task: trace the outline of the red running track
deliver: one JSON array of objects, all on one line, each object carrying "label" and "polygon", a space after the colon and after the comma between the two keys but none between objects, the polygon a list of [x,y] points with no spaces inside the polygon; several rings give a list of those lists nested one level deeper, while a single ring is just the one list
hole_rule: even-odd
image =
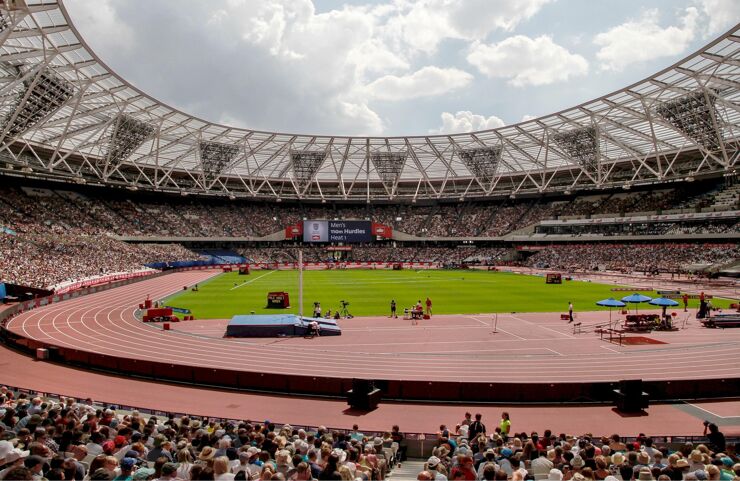
[{"label": "red running track", "polygon": [[407,433],[434,433],[442,422],[453,428],[466,410],[482,413],[484,422],[494,424],[503,410],[510,413],[515,430],[529,432],[550,429],[554,432],[635,435],[640,432],[658,435],[702,435],[702,421],[713,413],[724,417],[712,418],[726,435],[740,435],[740,401],[685,404],[658,404],[650,407],[646,415],[623,417],[609,406],[532,406],[510,405],[483,406],[430,404],[384,402],[374,411],[363,413],[348,409],[345,401],[285,396],[251,394],[145,381],[75,369],[63,365],[41,362],[7,349],[0,348],[0,383],[84,399],[89,397],[110,404],[136,406],[166,412],[176,412],[218,418],[265,420],[296,425],[325,426],[348,429],[357,422],[362,430],[384,431],[396,423]]},{"label": "red running track", "polygon": [[[696,321],[689,321],[687,329],[678,332],[656,333],[648,335],[668,344],[620,347],[601,340],[592,333],[573,335],[570,327],[555,314],[504,314],[498,316],[497,333],[491,333],[491,315],[437,316],[416,326],[400,319],[368,318],[342,321],[343,336],[309,339],[230,340],[217,337],[224,327],[223,321],[198,321],[180,324],[177,331],[162,331],[160,326],[141,323],[134,315],[137,306],[148,295],[153,299],[163,298],[187,285],[200,282],[218,273],[211,271],[192,271],[177,273],[42,307],[19,315],[9,321],[6,328],[20,336],[53,345],[124,358],[267,374],[395,380],[474,382],[484,383],[502,381],[517,383],[608,382],[635,377],[656,381],[687,379],[740,378],[740,330],[712,330],[701,328]],[[578,313],[578,319],[585,325],[602,322],[607,313]]]}]

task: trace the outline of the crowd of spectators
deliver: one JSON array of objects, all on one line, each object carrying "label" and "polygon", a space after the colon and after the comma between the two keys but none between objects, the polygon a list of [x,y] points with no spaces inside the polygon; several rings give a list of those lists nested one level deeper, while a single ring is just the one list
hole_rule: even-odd
[{"label": "crowd of spectators", "polygon": [[536,432],[511,433],[511,422],[507,413],[503,413],[499,425],[492,431],[487,430],[479,413],[474,421],[467,412],[465,417],[452,431],[441,425],[433,451],[416,479],[443,481],[449,479],[482,480],[613,481],[657,481],[737,480],[740,475],[740,468],[734,447],[727,446],[724,436],[714,424],[706,422],[707,442],[701,444],[685,443],[674,450],[641,433],[634,442],[628,442],[616,434],[609,437],[601,437],[588,434],[580,436],[557,435],[546,429],[541,435]]},{"label": "crowd of spectators", "polygon": [[104,234],[91,235],[53,227],[47,228],[34,228],[14,235],[0,234],[0,281],[44,289],[50,289],[59,284],[97,276],[142,270],[148,263],[202,259],[198,255],[178,244],[130,244],[118,241]]},{"label": "crowd of spectators", "polygon": [[[44,188],[3,186],[0,190],[0,253],[5,261],[0,266],[0,280],[43,288],[86,277],[141,269],[146,263],[195,260],[201,257],[179,245],[151,246],[129,244],[115,240],[114,236],[235,238],[267,236],[309,218],[338,219],[365,219],[390,225],[394,229],[425,238],[433,237],[502,236],[549,218],[577,215],[590,215],[634,209],[647,210],[662,208],[677,201],[678,190],[669,189],[655,192],[626,192],[555,201],[508,199],[502,202],[465,202],[433,205],[391,204],[334,205],[312,204],[249,203],[224,199],[196,199],[188,197],[155,198],[124,192],[117,196]],[[478,248],[463,246],[459,248],[360,246],[352,250],[349,260],[392,262],[438,262],[455,265],[475,259],[488,263],[507,258],[505,250],[482,251]],[[709,223],[685,223],[633,225],[629,234],[653,234],[658,235],[738,232],[738,222],[718,221]],[[531,262],[556,266],[575,264],[612,265],[619,260],[604,260],[611,252],[600,251],[583,259],[573,258],[561,249],[540,253]],[[296,262],[296,252],[289,248],[249,248],[241,252],[253,262]],[[640,261],[640,267],[650,263],[683,262],[685,255],[675,258],[668,249],[650,260]],[[333,256],[324,249],[306,249],[306,261],[327,261]],[[600,235],[624,234],[624,227],[598,226]]]},{"label": "crowd of spectators", "polygon": [[[498,247],[480,247],[469,245],[465,245],[446,247],[412,247],[383,244],[375,245],[370,244],[349,247],[350,250],[341,252],[346,255],[340,259],[333,258],[333,252],[319,246],[301,246],[304,262],[383,262],[387,263],[410,262],[438,263],[444,265],[458,265],[467,263],[476,264],[493,264],[499,261],[508,259],[511,249]],[[238,252],[250,262],[257,263],[294,263],[298,261],[298,248],[273,247],[239,249]]]},{"label": "crowd of spectators", "polygon": [[693,197],[679,189],[667,189],[650,192],[622,192],[554,200],[542,199],[508,199],[504,201],[433,204],[370,204],[356,205],[269,203],[251,203],[220,198],[210,199],[197,199],[189,197],[153,197],[122,192],[115,196],[29,187],[0,189],[0,211],[5,211],[3,217],[15,217],[18,222],[52,223],[80,229],[87,232],[104,232],[129,236],[209,237],[260,237],[280,231],[305,219],[353,219],[370,220],[391,226],[396,230],[420,237],[502,236],[545,219],[664,210],[675,206],[689,198],[704,199],[699,193]]},{"label": "crowd of spectators", "polygon": [[236,479],[265,480],[359,479],[364,480],[383,479],[403,459],[405,443],[403,435],[397,427],[382,435],[365,435],[356,429],[350,432],[330,431],[322,427],[309,431],[285,425],[277,426],[269,422],[224,422],[188,416],[145,417],[138,412],[116,413],[113,409],[95,406],[90,398],[81,403],[71,398],[45,399],[18,394],[3,387],[0,394],[0,480],[54,481],[59,480],[209,480],[228,481]]},{"label": "crowd of spectators", "polygon": [[[339,430],[300,428],[266,422],[228,421],[190,416],[146,416],[136,411],[116,411],[114,406],[98,406],[89,399],[31,397],[0,388],[0,480],[38,481],[73,480],[219,480],[382,480],[405,461],[410,442],[397,425],[383,433],[362,433],[356,424],[352,430]],[[740,476],[736,445],[729,444],[717,426],[705,421],[704,443],[671,444],[642,434],[629,441],[616,434],[606,437],[585,434],[580,436],[542,432],[514,432],[508,413],[504,413],[494,429],[487,429],[482,415],[468,413],[452,430],[443,425],[421,453],[426,461],[416,478],[420,480],[605,481],[734,481]]]},{"label": "crowd of spectators", "polygon": [[568,270],[607,270],[627,273],[636,272],[687,272],[689,266],[702,265],[709,265],[722,262],[730,262],[740,257],[740,246],[733,244],[599,244],[576,244],[554,245],[543,248],[528,258],[526,262],[529,267]]},{"label": "crowd of spectators", "polygon": [[535,229],[536,233],[548,235],[560,235],[583,236],[587,235],[610,236],[626,236],[659,235],[663,236],[678,235],[709,234],[736,233],[740,232],[740,222],[736,219],[706,219],[702,220],[667,222],[654,222],[638,221],[627,223],[596,223],[540,225]]}]

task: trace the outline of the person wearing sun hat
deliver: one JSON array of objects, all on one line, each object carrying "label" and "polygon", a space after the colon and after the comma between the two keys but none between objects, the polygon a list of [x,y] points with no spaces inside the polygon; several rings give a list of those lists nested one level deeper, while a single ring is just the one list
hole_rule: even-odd
[{"label": "person wearing sun hat", "polygon": [[704,454],[700,450],[696,449],[690,453],[689,458],[689,471],[693,472],[702,469],[704,469],[705,465],[704,460]]},{"label": "person wearing sun hat", "polygon": [[642,467],[639,471],[636,478],[639,481],[650,481],[654,479],[654,478],[650,469],[646,467]]},{"label": "person wearing sun hat", "polygon": [[430,456],[425,464],[424,469],[434,475],[434,481],[447,481],[447,477],[439,470],[445,470],[444,466],[439,458],[435,456]]},{"label": "person wearing sun hat", "polygon": [[581,472],[585,465],[584,459],[579,455],[575,455],[570,461],[570,465],[571,469],[564,473],[564,481],[567,481],[571,479],[577,479],[576,475],[582,476]]},{"label": "person wearing sun hat", "polygon": [[214,459],[216,450],[210,446],[205,446],[201,451],[198,456],[198,460],[199,464],[205,464],[211,467]]},{"label": "person wearing sun hat", "polygon": [[675,469],[670,473],[665,473],[670,475],[672,480],[676,480],[677,481],[682,479],[690,472],[689,463],[688,459],[681,458],[676,461],[675,465]]},{"label": "person wearing sun hat", "polygon": [[649,466],[650,460],[649,456],[645,451],[640,451],[637,455],[633,469],[635,476],[639,475],[640,471],[644,468],[650,469],[650,464]]},{"label": "person wearing sun hat", "polygon": [[491,448],[489,448],[483,452],[483,456],[478,466],[477,475],[478,475],[478,479],[482,479],[484,470],[486,465],[493,465],[497,471],[500,468],[496,462],[496,452]]},{"label": "person wearing sun hat", "polygon": [[562,481],[563,477],[563,472],[558,469],[554,468],[549,471],[549,472],[547,476],[547,481]]},{"label": "person wearing sun hat", "polygon": [[19,466],[23,466],[24,459],[29,456],[30,452],[14,448],[10,441],[2,440],[4,441],[0,441],[0,464],[3,468],[0,472],[0,479],[3,479],[5,474],[13,468]]}]

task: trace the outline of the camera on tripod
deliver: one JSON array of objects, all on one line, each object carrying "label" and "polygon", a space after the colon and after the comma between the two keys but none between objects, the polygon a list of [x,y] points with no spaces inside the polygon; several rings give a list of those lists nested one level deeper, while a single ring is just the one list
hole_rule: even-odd
[{"label": "camera on tripod", "polygon": [[354,316],[349,312],[348,307],[350,303],[344,300],[340,300],[340,305],[341,307],[339,311],[340,316],[346,318],[346,319],[350,319]]}]

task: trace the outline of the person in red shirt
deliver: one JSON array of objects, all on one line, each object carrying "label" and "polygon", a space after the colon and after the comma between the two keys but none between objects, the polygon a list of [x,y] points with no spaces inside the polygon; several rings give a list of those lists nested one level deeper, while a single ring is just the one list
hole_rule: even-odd
[{"label": "person in red shirt", "polygon": [[426,314],[431,317],[432,311],[432,302],[430,298],[428,297],[427,296],[426,303]]},{"label": "person in red shirt", "polygon": [[449,479],[456,480],[454,479],[477,480],[477,474],[474,468],[474,461],[471,456],[463,455],[458,455],[458,464],[452,468]]},{"label": "person in red shirt", "polygon": [[684,312],[687,312],[688,308],[688,300],[689,298],[687,293],[684,293],[682,297],[684,306]]}]

